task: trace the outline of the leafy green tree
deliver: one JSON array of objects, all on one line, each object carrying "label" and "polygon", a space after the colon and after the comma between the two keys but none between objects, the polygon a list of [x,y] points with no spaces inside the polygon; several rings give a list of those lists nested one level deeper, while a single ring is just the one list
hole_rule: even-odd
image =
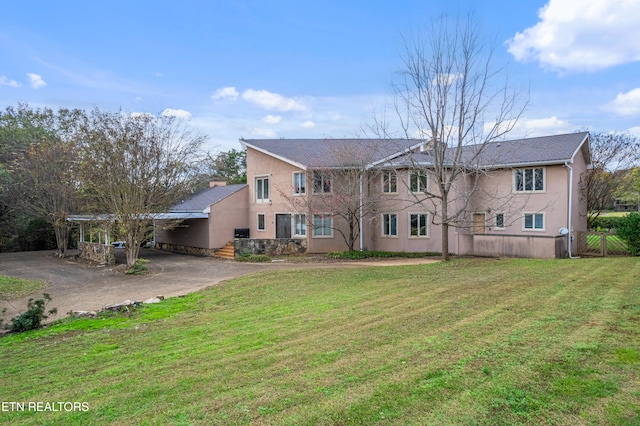
[{"label": "leafy green tree", "polygon": [[581,195],[586,198],[589,223],[591,223],[605,210],[613,206],[617,192],[621,190],[622,180],[624,171],[638,164],[640,160],[640,140],[628,133],[601,131],[590,132],[591,166],[590,170],[581,177]]},{"label": "leafy green tree", "polygon": [[53,227],[58,254],[61,258],[65,256],[71,228],[71,224],[66,220],[70,215],[78,211],[81,184],[77,177],[77,151],[74,144],[57,139],[53,140],[43,137],[41,141],[32,143],[19,157],[15,162],[13,170],[16,180],[16,202],[24,207],[31,215],[43,219]]},{"label": "leafy green tree", "polygon": [[61,108],[57,112],[49,108],[33,109],[26,104],[19,104],[17,108],[9,107],[0,114],[0,213],[0,249],[6,248],[13,241],[20,238],[18,231],[31,218],[43,219],[53,226],[56,232],[58,251],[62,257],[65,252],[70,229],[65,217],[72,211],[79,185],[74,176],[75,151],[71,141],[77,127],[80,111]]},{"label": "leafy green tree", "polygon": [[242,150],[230,149],[232,150],[220,152],[216,155],[209,153],[201,164],[201,169],[198,174],[195,190],[202,190],[207,188],[212,180],[217,181],[223,181],[229,184],[243,184],[247,182],[246,171],[246,151]]},{"label": "leafy green tree", "polygon": [[625,241],[627,242],[629,253],[635,256],[640,256],[640,212],[632,212],[619,221],[616,231],[617,235]]},{"label": "leafy green tree", "polygon": [[158,116],[147,114],[126,114],[122,111],[110,112],[95,109],[83,119],[78,141],[81,170],[87,203],[95,214],[111,214],[114,218],[114,237],[125,242],[126,263],[130,268],[136,263],[141,245],[147,241],[149,229],[153,222],[153,214],[164,212],[192,190],[196,165],[201,161],[201,147],[207,137],[196,133],[187,127],[185,122],[174,117]]},{"label": "leafy green tree", "polygon": [[624,175],[621,180],[621,182],[616,192],[616,197],[627,202],[633,202],[637,204],[638,211],[640,212],[640,167],[636,167],[632,169],[625,171]]}]

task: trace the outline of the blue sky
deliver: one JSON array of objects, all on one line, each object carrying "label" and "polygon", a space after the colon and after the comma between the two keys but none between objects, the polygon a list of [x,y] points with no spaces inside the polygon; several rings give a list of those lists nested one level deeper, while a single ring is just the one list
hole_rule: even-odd
[{"label": "blue sky", "polygon": [[225,1],[132,1],[30,1],[0,0],[0,109],[26,102],[33,107],[75,107],[177,115],[187,118],[193,127],[210,136],[209,146],[213,151],[240,148],[238,138],[353,137],[391,102],[391,84],[401,67],[402,39],[444,13],[452,15],[473,12],[488,37],[497,40],[497,62],[507,64],[511,77],[529,90],[529,104],[512,137],[547,135],[584,129],[640,132],[640,0],[547,0],[427,1],[423,0]]}]

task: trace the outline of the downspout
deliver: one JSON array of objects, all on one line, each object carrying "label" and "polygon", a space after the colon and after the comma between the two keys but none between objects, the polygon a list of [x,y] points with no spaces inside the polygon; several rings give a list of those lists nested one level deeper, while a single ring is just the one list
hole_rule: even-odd
[{"label": "downspout", "polygon": [[360,251],[363,252],[363,174],[361,174],[359,181],[359,235]]},{"label": "downspout", "polygon": [[569,180],[568,203],[568,229],[569,231],[567,235],[568,237],[568,256],[570,259],[577,258],[572,255],[572,243],[571,245],[572,237],[572,209],[573,187],[573,168],[569,165],[568,161],[565,161],[564,165],[569,171]]}]

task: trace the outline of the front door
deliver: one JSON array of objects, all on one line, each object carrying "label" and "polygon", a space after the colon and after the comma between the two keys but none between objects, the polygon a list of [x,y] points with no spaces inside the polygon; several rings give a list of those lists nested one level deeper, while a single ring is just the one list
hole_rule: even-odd
[{"label": "front door", "polygon": [[485,214],[483,213],[474,213],[473,216],[473,234],[485,234]]},{"label": "front door", "polygon": [[282,238],[291,239],[291,214],[276,214],[276,238]]}]

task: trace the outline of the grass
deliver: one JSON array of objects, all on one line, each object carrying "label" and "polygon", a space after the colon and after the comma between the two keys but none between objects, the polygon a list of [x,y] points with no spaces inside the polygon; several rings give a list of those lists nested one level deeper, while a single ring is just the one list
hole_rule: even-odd
[{"label": "grass", "polygon": [[34,280],[10,277],[0,276],[0,300],[9,300],[16,299],[36,293],[45,288],[48,284],[47,282],[39,280]]},{"label": "grass", "polygon": [[431,252],[398,252],[376,251],[359,251],[355,250],[353,251],[331,252],[327,254],[327,257],[334,259],[351,260],[356,260],[372,258],[420,258],[441,256],[441,253]]},{"label": "grass", "polygon": [[456,424],[481,425],[598,424],[634,425],[640,422],[640,262],[635,258],[566,260],[495,260],[461,259],[446,263],[398,267],[324,268],[270,272],[237,279],[186,297],[169,299],[126,316],[68,320],[51,328],[0,338],[0,401],[86,402],[89,411],[61,412],[0,411],[2,424],[254,424]]},{"label": "grass", "polygon": [[[606,235],[604,244],[606,244],[607,254],[610,255],[628,255],[628,247],[626,242],[616,235]],[[586,238],[587,238],[587,250],[590,252],[600,253],[602,244],[602,239],[601,235],[588,234]]]}]

